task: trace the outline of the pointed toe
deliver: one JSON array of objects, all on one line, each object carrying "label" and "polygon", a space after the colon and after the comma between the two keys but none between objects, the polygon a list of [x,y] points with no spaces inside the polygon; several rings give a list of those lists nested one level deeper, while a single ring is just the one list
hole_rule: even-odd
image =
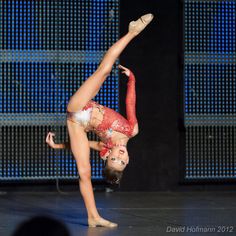
[{"label": "pointed toe", "polygon": [[147,25],[151,22],[154,17],[154,15],[150,13],[149,13],[147,14],[146,14],[142,16],[137,20],[135,21],[131,21],[129,25],[129,32],[131,32],[135,34],[136,35],[137,35],[143,30],[144,30]]}]

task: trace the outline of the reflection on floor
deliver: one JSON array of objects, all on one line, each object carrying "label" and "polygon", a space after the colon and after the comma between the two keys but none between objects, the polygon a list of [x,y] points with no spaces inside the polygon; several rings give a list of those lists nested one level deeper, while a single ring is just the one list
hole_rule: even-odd
[{"label": "reflection on floor", "polygon": [[105,218],[118,223],[119,227],[115,229],[97,228],[87,228],[86,212],[80,194],[76,193],[62,194],[49,192],[33,193],[28,193],[11,192],[0,195],[0,236],[10,236],[16,226],[24,220],[36,215],[48,215],[65,222],[70,231],[73,236],[85,235],[86,236],[106,236],[110,235],[119,236],[142,236],[173,235],[178,231],[183,235],[202,235],[202,232],[211,232],[211,235],[216,235],[218,231],[227,233],[227,235],[236,235],[236,222],[235,218],[236,212],[236,192],[130,192],[115,192],[111,193],[99,192],[95,193],[96,197],[97,206],[101,215]]}]

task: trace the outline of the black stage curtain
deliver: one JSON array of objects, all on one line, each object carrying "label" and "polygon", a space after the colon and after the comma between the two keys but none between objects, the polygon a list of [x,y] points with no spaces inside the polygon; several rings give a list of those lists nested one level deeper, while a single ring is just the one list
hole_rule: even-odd
[{"label": "black stage curtain", "polygon": [[[121,185],[121,190],[139,191],[172,190],[176,189],[181,179],[182,170],[181,172],[180,144],[182,108],[182,94],[181,96],[182,71],[182,2],[173,0],[153,0],[147,1],[121,0],[120,17],[120,35],[127,33],[128,23],[143,14],[151,12],[155,15],[153,22],[130,44],[121,56],[120,63],[134,71],[136,77],[137,99],[137,114],[140,130],[139,134],[133,139],[129,140],[128,146],[130,157],[130,163],[125,171]],[[120,110],[122,114],[125,114],[126,79],[121,76],[120,89]]]}]

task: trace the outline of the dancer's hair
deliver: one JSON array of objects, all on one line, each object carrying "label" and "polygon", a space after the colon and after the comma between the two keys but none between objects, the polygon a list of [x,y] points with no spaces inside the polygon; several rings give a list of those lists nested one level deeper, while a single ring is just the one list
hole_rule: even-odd
[{"label": "dancer's hair", "polygon": [[106,162],[106,165],[103,171],[103,175],[108,183],[115,185],[115,184],[119,185],[123,174],[123,171],[118,171],[114,169],[113,168],[108,166]]}]

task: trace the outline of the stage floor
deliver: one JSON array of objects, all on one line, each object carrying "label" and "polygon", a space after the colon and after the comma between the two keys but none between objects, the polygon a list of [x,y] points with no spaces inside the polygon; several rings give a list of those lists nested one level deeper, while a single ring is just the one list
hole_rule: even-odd
[{"label": "stage floor", "polygon": [[[114,229],[98,228],[87,228],[86,212],[79,192],[65,194],[61,194],[53,192],[43,192],[37,193],[15,192],[1,193],[0,198],[0,236],[10,236],[16,226],[24,220],[36,215],[48,215],[65,222],[71,233],[74,236],[86,235],[91,236],[132,236],[183,235],[202,235],[203,230],[211,235],[216,235],[218,231],[221,231],[220,235],[236,235],[236,192],[217,192],[212,192],[115,192],[111,193],[99,192],[95,193],[98,208],[101,215],[119,224],[118,228]],[[177,230],[182,233],[173,233]]]}]

